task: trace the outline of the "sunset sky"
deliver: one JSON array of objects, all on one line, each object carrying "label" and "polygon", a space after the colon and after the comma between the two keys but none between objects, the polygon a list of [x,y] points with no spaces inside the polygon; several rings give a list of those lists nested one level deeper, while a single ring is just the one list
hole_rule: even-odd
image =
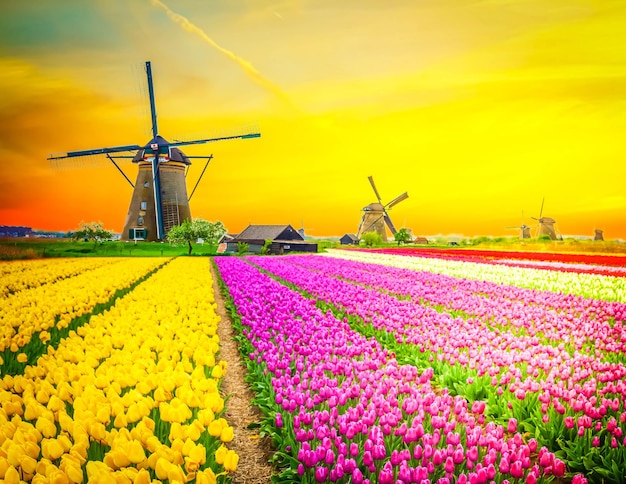
[{"label": "sunset sky", "polygon": [[[592,236],[595,228],[603,229],[606,239],[626,238],[626,0],[209,0],[55,0],[3,0],[0,11],[0,225],[24,225],[46,230],[71,230],[83,221],[102,221],[108,229],[121,232],[133,189],[110,163],[63,170],[51,169],[47,158],[50,153],[148,142],[151,138],[148,99],[141,89],[145,82],[144,61],[152,62],[160,134],[169,140],[235,133],[254,123],[262,138],[222,142],[183,148],[186,154],[215,156],[190,203],[192,216],[222,221],[230,232],[239,232],[249,224],[290,224],[316,237],[356,233],[364,206],[376,200],[366,177],[372,175],[385,204],[406,190],[410,197],[389,212],[396,227],[410,227],[415,234],[517,235],[509,226],[534,224],[545,196],[543,215],[555,218],[560,234]],[[192,189],[205,163],[196,160],[188,173],[188,190]],[[122,166],[133,182],[138,168],[129,163]]]}]

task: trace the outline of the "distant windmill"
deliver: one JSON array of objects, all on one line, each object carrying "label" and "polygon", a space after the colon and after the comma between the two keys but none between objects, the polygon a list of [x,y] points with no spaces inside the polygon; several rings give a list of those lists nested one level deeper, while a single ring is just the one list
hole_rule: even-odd
[{"label": "distant windmill", "polygon": [[542,198],[542,202],[539,217],[540,218],[530,217],[538,221],[539,225],[538,224],[537,239],[543,235],[548,235],[551,240],[557,240],[557,235],[555,229],[556,220],[552,218],[542,216],[545,199],[546,198]]},{"label": "distant windmill", "polygon": [[364,213],[357,233],[357,238],[360,239],[364,233],[371,232],[375,232],[379,234],[383,241],[387,241],[387,235],[385,225],[388,227],[392,234],[395,234],[397,231],[386,211],[409,197],[406,191],[387,204],[383,205],[379,194],[374,183],[372,175],[368,179],[377,198],[377,202],[371,203],[362,209]]},{"label": "distant windmill", "polygon": [[594,229],[594,241],[603,241],[604,239],[603,234],[603,230],[601,229]]},{"label": "distant windmill", "polygon": [[[177,146],[201,144],[223,140],[257,138],[261,134],[253,129],[238,134],[195,140],[169,142],[159,135],[152,77],[151,64],[148,60],[145,65],[151,114],[152,130],[152,139],[144,145],[135,144],[115,147],[94,149],[55,154],[48,157],[56,167],[73,164],[67,160],[104,154],[119,171],[133,188],[133,192],[122,234],[122,240],[145,240],[152,241],[163,240],[170,229],[186,220],[191,219],[189,201],[213,156],[186,156]],[[187,196],[186,179],[186,171],[191,163],[190,158],[199,158],[206,159],[206,163],[189,197]],[[134,186],[115,160],[129,157],[139,168]],[[119,155],[119,153],[134,152],[136,154]]]},{"label": "distant windmill", "polygon": [[531,238],[530,231],[531,227],[525,224],[524,221],[524,214],[522,210],[522,222],[520,226],[515,226],[505,227],[508,229],[518,229],[520,234],[520,239],[529,239]]}]

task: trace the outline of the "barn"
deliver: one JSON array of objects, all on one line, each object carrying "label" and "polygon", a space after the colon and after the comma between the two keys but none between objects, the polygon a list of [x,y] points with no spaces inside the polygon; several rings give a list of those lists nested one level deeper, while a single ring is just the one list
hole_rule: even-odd
[{"label": "barn", "polygon": [[347,233],[341,237],[339,242],[343,245],[358,245],[359,241],[356,235]]},{"label": "barn", "polygon": [[317,252],[317,243],[305,241],[303,236],[295,229],[290,225],[250,225],[228,243],[230,251],[236,251],[239,242],[248,244],[250,252],[259,253],[267,240],[271,240],[270,250],[269,254],[282,254],[292,252]]}]

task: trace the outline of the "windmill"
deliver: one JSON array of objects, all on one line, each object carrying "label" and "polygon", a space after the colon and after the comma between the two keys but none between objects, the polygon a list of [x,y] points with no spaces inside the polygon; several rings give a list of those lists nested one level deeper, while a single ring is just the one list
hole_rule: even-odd
[{"label": "windmill", "polygon": [[522,222],[520,226],[510,226],[505,228],[510,229],[518,229],[520,234],[520,239],[529,239],[531,238],[530,231],[531,227],[525,224],[524,221],[524,214],[522,210]]},{"label": "windmill", "polygon": [[379,234],[383,241],[387,242],[387,235],[385,225],[388,227],[392,234],[395,234],[397,231],[386,211],[409,197],[407,192],[405,192],[394,199],[390,202],[384,205],[374,183],[372,175],[368,179],[377,198],[377,202],[371,203],[362,209],[364,213],[357,233],[357,238],[360,239],[364,233],[371,232],[375,232]]},{"label": "windmill", "polygon": [[[133,192],[122,234],[122,240],[145,240],[152,241],[163,240],[170,229],[174,226],[191,219],[189,201],[196,189],[213,155],[205,156],[187,156],[177,147],[233,139],[244,139],[260,137],[260,133],[251,128],[242,133],[218,137],[184,141],[169,142],[159,135],[151,66],[148,60],[145,64],[151,115],[152,139],[144,145],[136,144],[51,154],[48,158],[54,166],[61,167],[69,161],[104,154],[124,177],[133,188]],[[207,159],[204,167],[189,197],[187,196],[186,177],[192,158]],[[134,185],[115,160],[128,158],[138,165],[138,174]]]},{"label": "windmill", "polygon": [[594,229],[594,241],[604,241],[603,230],[601,229]]},{"label": "windmill", "polygon": [[537,239],[544,235],[549,236],[551,240],[557,240],[557,237],[554,225],[557,221],[552,218],[542,216],[545,199],[543,197],[540,211],[539,218],[530,217],[539,222],[537,234]]}]

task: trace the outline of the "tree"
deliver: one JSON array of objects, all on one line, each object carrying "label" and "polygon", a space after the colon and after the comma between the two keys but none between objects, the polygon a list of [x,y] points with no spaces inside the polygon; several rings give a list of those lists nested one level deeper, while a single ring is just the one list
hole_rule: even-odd
[{"label": "tree", "polygon": [[186,220],[181,224],[171,228],[167,235],[167,239],[170,243],[177,244],[187,243],[189,248],[188,254],[192,254],[192,243],[200,239],[212,246],[216,246],[221,238],[226,233],[226,229],[221,221],[211,222],[198,218],[192,221]]},{"label": "tree", "polygon": [[261,249],[261,254],[263,255],[267,255],[270,253],[272,241],[271,239],[265,239],[263,247]]},{"label": "tree", "polygon": [[407,243],[411,241],[411,235],[406,228],[400,228],[394,235],[394,240],[400,245],[403,243]]},{"label": "tree", "polygon": [[361,240],[365,243],[366,247],[371,247],[375,245],[379,245],[382,243],[382,239],[381,235],[376,232],[368,232],[364,234],[363,235]]},{"label": "tree", "polygon": [[248,244],[244,242],[237,242],[237,254],[241,256],[242,255],[246,254],[249,250],[249,244]]},{"label": "tree", "polygon": [[94,249],[99,241],[112,238],[114,234],[111,231],[104,229],[102,222],[90,222],[88,223],[81,221],[78,229],[73,233],[72,238],[75,240],[81,240],[94,241]]}]

